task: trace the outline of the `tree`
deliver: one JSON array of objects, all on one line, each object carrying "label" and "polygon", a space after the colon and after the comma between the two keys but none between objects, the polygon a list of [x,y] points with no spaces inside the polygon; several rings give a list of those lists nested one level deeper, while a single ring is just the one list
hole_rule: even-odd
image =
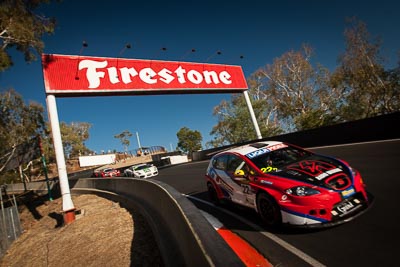
[{"label": "tree", "polygon": [[41,54],[45,45],[41,39],[45,33],[50,34],[54,33],[55,21],[53,18],[48,18],[40,14],[36,14],[35,11],[42,3],[51,3],[51,0],[2,0],[0,4],[0,71],[4,71],[14,64],[8,52],[10,48],[16,48],[16,50],[24,54],[25,59],[28,63],[36,59],[36,53]]},{"label": "tree", "polygon": [[[15,90],[11,89],[0,94],[0,172],[2,172],[9,161],[17,156],[18,151],[17,147],[24,146],[24,150],[33,150],[37,149],[37,143],[33,141],[39,135],[43,136],[46,131],[43,113],[45,109],[40,104],[33,102],[26,105],[21,95],[19,95]],[[18,159],[19,178],[24,182],[24,174],[23,172],[25,163]],[[7,180],[9,181],[18,178],[17,172],[11,175]]]},{"label": "tree", "polygon": [[[273,63],[257,70],[248,79],[249,89],[248,93],[252,102],[253,109],[263,137],[274,136],[282,133],[313,128],[331,124],[337,121],[337,103],[341,96],[340,90],[328,88],[330,75],[327,69],[319,65],[315,67],[311,64],[312,48],[304,44],[300,51],[290,51],[275,59]],[[256,138],[256,134],[253,128],[248,109],[243,96],[232,96],[231,102],[222,101],[214,110],[214,115],[218,117],[218,123],[210,133],[216,137],[206,144],[214,147],[229,144],[242,142]]]},{"label": "tree", "polygon": [[121,133],[116,135],[114,135],[114,139],[115,138],[119,139],[124,147],[125,152],[127,152],[130,144],[130,140],[129,139],[132,135],[132,133],[130,131],[126,130]]},{"label": "tree", "polygon": [[251,127],[252,123],[250,117],[251,116],[247,116],[248,110],[246,110],[246,105],[244,101],[243,97],[238,97],[237,95],[233,95],[230,102],[223,100],[219,105],[214,108],[213,115],[218,117],[218,123],[213,128],[210,134],[215,136],[213,141],[206,144],[210,144],[214,147],[235,143],[242,142],[247,140],[256,138],[256,134],[251,129],[249,132],[249,126]]},{"label": "tree", "polygon": [[333,74],[331,81],[332,87],[337,88],[343,92],[345,96],[345,103],[340,110],[343,120],[347,121],[375,116],[399,110],[399,102],[400,96],[399,91],[398,80],[399,76],[396,75],[396,71],[385,71],[384,66],[384,61],[380,55],[381,41],[379,38],[372,39],[370,34],[367,29],[366,24],[354,18],[348,20],[347,28],[344,33],[346,47],[345,51],[339,58],[340,64]]},{"label": "tree", "polygon": [[[49,128],[44,119],[44,109],[41,104],[33,102],[26,104],[21,95],[11,88],[10,90],[0,93],[0,173],[4,168],[4,164],[14,157],[18,150],[17,148],[23,146],[25,150],[36,149],[39,144],[35,141],[39,135],[42,141],[44,154],[47,158],[46,162],[50,163],[54,162],[55,158]],[[72,123],[69,125],[63,122],[60,126],[65,153],[71,157],[77,156],[91,152],[84,143],[89,137],[89,130],[91,126],[89,123]],[[27,178],[24,170],[32,171],[35,164],[41,164],[33,160],[33,164],[29,163],[28,164],[22,163],[18,166],[20,179]],[[11,181],[19,176],[14,170],[12,174],[1,172],[2,176],[7,176],[7,181]],[[35,165],[37,170],[40,166]],[[29,165],[31,169],[27,169]]]},{"label": "tree", "polygon": [[0,145],[2,149],[7,149],[30,140],[38,135],[44,135],[46,128],[43,114],[44,110],[43,106],[35,102],[30,102],[27,106],[21,96],[15,90],[11,89],[0,94]]},{"label": "tree", "polygon": [[337,101],[341,98],[341,91],[336,89],[329,88],[328,85],[330,75],[328,70],[320,65],[314,67],[311,63],[311,59],[313,52],[311,47],[307,45],[303,45],[301,50],[297,51],[290,51],[284,54],[280,57],[274,60],[273,64],[260,69],[254,74],[261,79],[266,79],[266,91],[267,100],[271,106],[276,107],[276,114],[286,132],[291,132],[297,130],[301,130],[319,127],[331,124],[335,121],[335,114]]},{"label": "tree", "polygon": [[[252,101],[252,105],[256,116],[257,121],[259,125],[262,136],[265,137],[274,136],[282,133],[283,131],[282,126],[278,120],[277,113],[277,108],[274,103],[274,100],[271,94],[271,92],[268,88],[264,78],[257,73],[259,72],[255,72],[248,78],[249,90],[249,96]],[[248,116],[250,116],[249,113],[248,111]]]},{"label": "tree", "polygon": [[196,130],[193,131],[186,127],[183,127],[177,132],[177,136],[178,140],[177,148],[189,154],[189,156],[191,155],[193,151],[196,151],[202,149],[202,145],[201,144],[202,140],[202,136],[200,132]]},{"label": "tree", "polygon": [[[219,105],[214,108],[213,115],[217,116],[218,122],[213,128],[209,135],[214,135],[214,139],[206,143],[206,147],[217,147],[256,139],[257,137],[247,104],[243,95],[234,94],[231,98],[230,102],[223,100]],[[269,122],[265,117],[266,116],[262,101],[258,100],[252,94],[248,94],[252,97],[252,106],[258,122],[262,122],[260,126],[260,131],[263,136],[272,135],[279,133],[278,127]]]},{"label": "tree", "polygon": [[[400,60],[397,67],[386,72],[387,77],[386,78],[389,84],[388,85],[389,89],[385,97],[385,101],[383,101],[382,108],[382,113],[389,113],[393,111],[399,111],[400,109]],[[383,111],[385,110],[386,112]]]},{"label": "tree", "polygon": [[86,147],[84,142],[89,138],[89,131],[91,124],[84,122],[72,122],[69,124],[62,122],[60,124],[60,129],[64,151],[68,158],[76,157],[90,153],[92,152]]}]

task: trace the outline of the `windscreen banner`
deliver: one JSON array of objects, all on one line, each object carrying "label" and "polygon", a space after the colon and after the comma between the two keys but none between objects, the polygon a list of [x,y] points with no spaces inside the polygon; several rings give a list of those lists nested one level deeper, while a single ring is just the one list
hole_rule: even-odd
[{"label": "windscreen banner", "polygon": [[112,58],[81,56],[50,54],[42,54],[42,60],[45,88],[47,94],[53,94],[58,96],[89,95],[99,95],[160,94],[210,93],[238,93],[248,89],[242,66],[171,61]]}]

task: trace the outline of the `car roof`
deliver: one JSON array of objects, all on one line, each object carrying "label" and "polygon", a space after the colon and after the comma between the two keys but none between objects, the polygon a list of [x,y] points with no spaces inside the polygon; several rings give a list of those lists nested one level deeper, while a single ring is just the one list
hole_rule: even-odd
[{"label": "car roof", "polygon": [[140,164],[139,164],[131,166],[132,168],[136,168],[141,166],[145,166],[149,165],[149,166],[152,164],[142,163]]},{"label": "car roof", "polygon": [[227,153],[225,152],[233,153],[237,153],[242,155],[246,155],[253,152],[258,150],[262,148],[270,147],[276,145],[283,144],[283,142],[277,141],[259,141],[261,142],[257,142],[237,147],[234,147],[220,153]]},{"label": "car roof", "polygon": [[132,165],[132,167],[138,167],[146,165],[150,165],[146,163],[139,163],[141,164]]}]

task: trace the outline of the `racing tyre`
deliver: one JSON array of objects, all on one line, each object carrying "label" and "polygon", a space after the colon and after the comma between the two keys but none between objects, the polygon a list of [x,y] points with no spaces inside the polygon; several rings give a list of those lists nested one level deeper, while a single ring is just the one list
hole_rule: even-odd
[{"label": "racing tyre", "polygon": [[265,193],[262,193],[258,195],[257,200],[257,206],[258,212],[262,220],[266,226],[273,227],[277,227],[281,225],[282,223],[282,218],[280,209],[278,205],[274,199],[269,195]]},{"label": "racing tyre", "polygon": [[211,183],[207,183],[208,194],[211,201],[214,205],[219,205],[221,204],[217,196],[217,193],[214,187]]}]

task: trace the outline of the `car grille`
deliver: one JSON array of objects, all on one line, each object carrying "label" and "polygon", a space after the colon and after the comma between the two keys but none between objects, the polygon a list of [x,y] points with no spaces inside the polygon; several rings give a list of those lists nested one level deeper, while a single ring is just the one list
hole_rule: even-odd
[{"label": "car grille", "polygon": [[357,193],[352,196],[336,204],[333,208],[331,212],[333,220],[338,219],[342,219],[352,215],[353,214],[358,211],[365,208],[367,204],[362,194],[361,193]]}]

